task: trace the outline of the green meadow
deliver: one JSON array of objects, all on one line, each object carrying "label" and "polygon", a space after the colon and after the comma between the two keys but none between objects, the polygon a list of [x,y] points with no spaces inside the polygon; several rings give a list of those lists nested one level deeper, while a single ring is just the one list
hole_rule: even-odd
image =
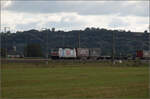
[{"label": "green meadow", "polygon": [[16,98],[148,98],[149,94],[149,75],[149,69],[148,64],[144,64],[130,63],[129,62],[125,63],[112,65],[111,63],[103,62],[71,62],[73,61],[66,62],[62,62],[56,61],[52,62],[50,61],[48,65],[47,65],[43,63],[5,63],[1,64],[1,91],[2,98],[11,98],[9,99]]}]

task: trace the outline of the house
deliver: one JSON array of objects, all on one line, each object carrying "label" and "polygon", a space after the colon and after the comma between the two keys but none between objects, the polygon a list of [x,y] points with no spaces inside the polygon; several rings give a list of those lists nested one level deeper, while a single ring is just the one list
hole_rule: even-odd
[{"label": "house", "polygon": [[10,51],[7,53],[7,57],[10,58],[23,58],[25,56],[23,54],[15,51]]}]

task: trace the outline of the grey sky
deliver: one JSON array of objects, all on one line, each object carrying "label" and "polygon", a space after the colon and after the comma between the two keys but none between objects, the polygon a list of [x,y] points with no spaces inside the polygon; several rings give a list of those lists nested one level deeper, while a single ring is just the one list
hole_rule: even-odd
[{"label": "grey sky", "polygon": [[137,1],[137,3],[129,3],[126,1],[91,1],[58,1],[35,1],[14,1],[11,6],[7,7],[6,10],[8,10],[18,12],[36,13],[50,13],[67,12],[76,12],[79,14],[85,14],[89,15],[94,14],[111,14],[128,15],[144,16],[148,16],[149,12],[148,10],[149,10],[148,2],[145,2]]},{"label": "grey sky", "polygon": [[8,26],[15,30],[25,30],[33,28],[37,27],[36,28],[38,29],[43,27],[44,28],[50,28],[54,27],[58,29],[63,29],[68,30],[75,29],[79,29],[87,27],[95,27],[115,29],[124,29],[134,31],[143,31],[148,28],[149,12],[149,2],[147,1],[13,1],[9,0],[11,1],[2,2],[2,26]]}]

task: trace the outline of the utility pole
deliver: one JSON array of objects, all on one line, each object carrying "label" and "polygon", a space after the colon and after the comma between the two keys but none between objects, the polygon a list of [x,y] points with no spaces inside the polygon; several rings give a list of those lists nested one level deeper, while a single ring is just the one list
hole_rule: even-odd
[{"label": "utility pole", "polygon": [[65,40],[64,42],[65,38],[64,40],[65,36],[65,35],[66,34],[62,35],[63,39],[62,44],[63,42],[62,46],[64,49],[65,45],[64,46],[65,42],[64,44]]},{"label": "utility pole", "polygon": [[46,28],[43,28],[41,29],[46,31],[46,64],[48,64],[48,32]]},{"label": "utility pole", "polygon": [[48,29],[46,28],[41,28],[46,31],[46,64],[48,64]]},{"label": "utility pole", "polygon": [[[5,48],[6,52],[5,50],[6,59],[7,57],[7,36],[8,35],[4,36],[5,40]],[[7,28],[8,28],[10,32],[10,27],[4,27],[4,33],[7,33]]]},{"label": "utility pole", "polygon": [[80,48],[80,32],[78,32],[78,48]]},{"label": "utility pole", "polygon": [[47,59],[46,64],[48,64],[48,51],[49,53],[48,48],[49,50],[48,45],[48,31],[46,29],[47,35]]},{"label": "utility pole", "polygon": [[4,33],[6,33],[6,31],[7,27],[4,27]]},{"label": "utility pole", "polygon": [[149,32],[150,34],[150,24],[148,27]]},{"label": "utility pole", "polygon": [[112,63],[115,64],[115,32],[113,30],[112,37]]}]

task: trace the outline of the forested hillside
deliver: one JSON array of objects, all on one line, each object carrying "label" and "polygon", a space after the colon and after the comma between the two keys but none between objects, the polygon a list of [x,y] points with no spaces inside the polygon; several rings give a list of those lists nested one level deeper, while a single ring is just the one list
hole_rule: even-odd
[{"label": "forested hillside", "polygon": [[[111,55],[112,47],[112,37],[113,31],[115,34],[115,42],[116,54],[118,54],[119,56],[120,53],[124,55],[131,54],[135,54],[135,51],[138,50],[148,50],[149,44],[150,33],[145,32],[141,33],[137,33],[128,31],[111,30],[95,28],[87,28],[84,30],[74,30],[66,32],[62,31],[42,30],[44,31],[32,30],[26,31],[13,33],[7,32],[9,33],[0,33],[1,37],[1,46],[2,48],[6,48],[6,46],[8,50],[11,50],[12,46],[16,46],[18,52],[24,52],[24,48],[28,45],[26,44],[32,44],[32,43],[36,44],[40,44],[42,47],[42,51],[45,52],[46,48],[46,44],[48,44],[48,49],[62,47],[78,47],[78,35],[80,32],[80,40],[81,44],[80,47],[89,48],[101,48],[102,52],[102,55]],[[47,40],[48,38],[48,42]]]}]

